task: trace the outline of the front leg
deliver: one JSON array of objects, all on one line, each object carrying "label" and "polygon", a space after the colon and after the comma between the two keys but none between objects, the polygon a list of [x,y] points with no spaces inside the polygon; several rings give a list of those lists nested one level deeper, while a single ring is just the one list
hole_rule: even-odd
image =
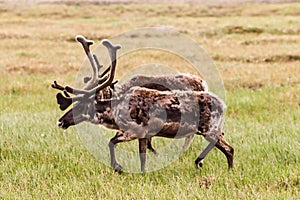
[{"label": "front leg", "polygon": [[121,173],[122,171],[122,166],[116,161],[115,152],[115,147],[117,143],[130,141],[135,139],[137,138],[135,134],[129,134],[131,133],[126,131],[126,132],[119,130],[114,137],[110,140],[109,145],[111,161],[111,165],[115,172]]},{"label": "front leg", "polygon": [[122,166],[117,163],[115,156],[115,145],[120,142],[119,138],[125,133],[121,131],[117,131],[116,135],[110,140],[109,144],[110,154],[111,162],[111,166],[115,171],[116,172],[121,173],[122,171]]},{"label": "front leg", "polygon": [[147,138],[140,138],[139,141],[139,152],[141,164],[141,170],[144,174],[145,170],[146,154],[147,144]]}]

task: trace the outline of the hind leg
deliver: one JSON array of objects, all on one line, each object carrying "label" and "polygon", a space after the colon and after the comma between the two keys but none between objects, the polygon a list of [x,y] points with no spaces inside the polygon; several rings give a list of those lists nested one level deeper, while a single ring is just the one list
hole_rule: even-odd
[{"label": "hind leg", "polygon": [[224,153],[227,159],[228,163],[228,167],[229,169],[233,167],[233,161],[234,153],[234,149],[228,144],[224,138],[224,134],[223,132],[215,146],[221,151]]},{"label": "hind leg", "polygon": [[203,151],[197,158],[195,161],[195,165],[197,169],[198,168],[202,167],[203,163],[203,161],[206,156],[215,146],[218,141],[221,134],[221,132],[220,131],[212,130],[212,131],[204,133],[202,132],[198,132],[195,134],[202,135],[209,143],[205,149]]},{"label": "hind leg", "polygon": [[197,169],[198,168],[202,167],[203,163],[203,161],[206,156],[215,146],[215,143],[216,145],[218,139],[214,137],[216,136],[216,135],[212,133],[206,135],[201,133],[201,135],[203,135],[208,142],[209,140],[209,144],[207,146],[197,158],[195,161],[195,165]]},{"label": "hind leg", "polygon": [[193,140],[194,134],[193,135],[187,136],[185,139],[185,141],[183,147],[182,152],[185,152],[189,146],[192,140]]},{"label": "hind leg", "polygon": [[152,142],[152,137],[151,137],[147,139],[147,147],[153,154],[157,155],[157,153],[155,149],[153,148],[152,144],[151,140]]},{"label": "hind leg", "polygon": [[213,149],[216,143],[216,141],[211,141],[201,154],[199,155],[195,161],[195,167],[197,168],[201,168],[203,164],[203,160],[206,156],[211,150],[212,149]]}]

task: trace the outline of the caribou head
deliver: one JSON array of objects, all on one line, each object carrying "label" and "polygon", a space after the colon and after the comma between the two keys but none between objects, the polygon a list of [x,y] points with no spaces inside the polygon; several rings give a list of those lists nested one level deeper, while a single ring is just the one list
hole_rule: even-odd
[{"label": "caribou head", "polygon": [[[60,118],[57,123],[58,126],[64,129],[66,129],[70,126],[77,124],[81,122],[90,120],[94,116],[95,112],[94,113],[95,99],[98,93],[102,93],[107,94],[107,90],[108,86],[113,87],[116,82],[117,81],[113,82],[115,76],[116,66],[117,61],[116,58],[116,54],[117,50],[121,48],[120,45],[114,45],[108,40],[103,40],[102,43],[108,50],[111,61],[111,65],[99,76],[99,69],[102,67],[99,63],[97,57],[90,52],[90,47],[94,42],[85,38],[79,34],[75,39],[82,45],[85,52],[89,60],[90,64],[92,68],[92,77],[84,77],[85,86],[81,89],[76,89],[69,86],[63,86],[59,85],[55,80],[51,87],[59,90],[63,92],[56,95],[57,102],[59,105],[61,110],[66,110],[73,103],[73,107]],[[71,98],[70,94],[74,94]]]}]

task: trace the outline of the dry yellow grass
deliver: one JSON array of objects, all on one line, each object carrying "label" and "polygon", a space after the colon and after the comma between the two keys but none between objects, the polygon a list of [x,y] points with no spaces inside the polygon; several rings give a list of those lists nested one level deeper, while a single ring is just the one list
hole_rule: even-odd
[{"label": "dry yellow grass", "polygon": [[[256,5],[238,6],[212,6],[190,5],[169,5],[161,4],[149,5],[145,4],[123,5],[90,5],[84,4],[80,5],[48,5],[24,6],[1,4],[0,21],[0,37],[1,41],[0,48],[0,58],[1,74],[17,73],[22,74],[63,74],[68,73],[73,74],[81,65],[84,56],[82,51],[74,41],[75,34],[81,34],[97,41],[123,32],[141,27],[164,25],[172,26],[196,40],[216,62],[224,79],[231,78],[227,71],[235,71],[234,76],[245,77],[252,65],[260,65],[255,71],[255,77],[247,80],[263,84],[267,70],[271,71],[267,74],[280,83],[285,82],[284,77],[295,80],[299,79],[299,59],[300,51],[299,44],[300,40],[299,3],[292,6],[284,4],[261,6]],[[263,32],[257,33],[247,32],[248,27],[258,29]],[[157,58],[165,62],[165,55]],[[145,55],[141,55],[142,60]]]}]

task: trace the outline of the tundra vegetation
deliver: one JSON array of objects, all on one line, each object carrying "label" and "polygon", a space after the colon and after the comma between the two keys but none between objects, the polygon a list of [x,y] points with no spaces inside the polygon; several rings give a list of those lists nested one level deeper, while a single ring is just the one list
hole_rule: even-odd
[{"label": "tundra vegetation", "polygon": [[[299,147],[300,117],[300,46],[300,36],[299,3],[281,4],[211,5],[153,4],[113,4],[94,5],[86,4],[16,5],[0,3],[0,82],[1,99],[0,110],[0,198],[7,199],[67,198],[94,199],[236,199],[297,199],[300,195]],[[235,161],[233,170],[229,172],[224,165],[227,161],[220,151],[214,150],[207,155],[205,164],[201,170],[194,169],[192,160],[198,156],[203,139],[199,137],[195,137],[189,149],[174,163],[161,170],[143,174],[121,174],[113,173],[110,167],[98,162],[85,148],[75,130],[71,128],[65,132],[57,128],[56,121],[61,115],[54,98],[55,93],[49,83],[56,79],[59,83],[71,83],[82,64],[82,49],[74,47],[74,35],[80,34],[98,42],[103,39],[127,30],[157,25],[171,25],[199,43],[214,60],[225,83],[227,108],[223,130],[229,143],[235,148]],[[132,67],[155,62],[174,67],[179,71],[186,65],[185,72],[191,71],[186,62],[175,56],[165,53],[149,50],[133,53],[119,59],[117,77],[130,71]],[[152,142],[154,147],[159,145],[167,139],[154,138]],[[132,140],[132,147],[137,148],[138,144]],[[107,134],[113,136],[114,132],[107,131]]]}]

